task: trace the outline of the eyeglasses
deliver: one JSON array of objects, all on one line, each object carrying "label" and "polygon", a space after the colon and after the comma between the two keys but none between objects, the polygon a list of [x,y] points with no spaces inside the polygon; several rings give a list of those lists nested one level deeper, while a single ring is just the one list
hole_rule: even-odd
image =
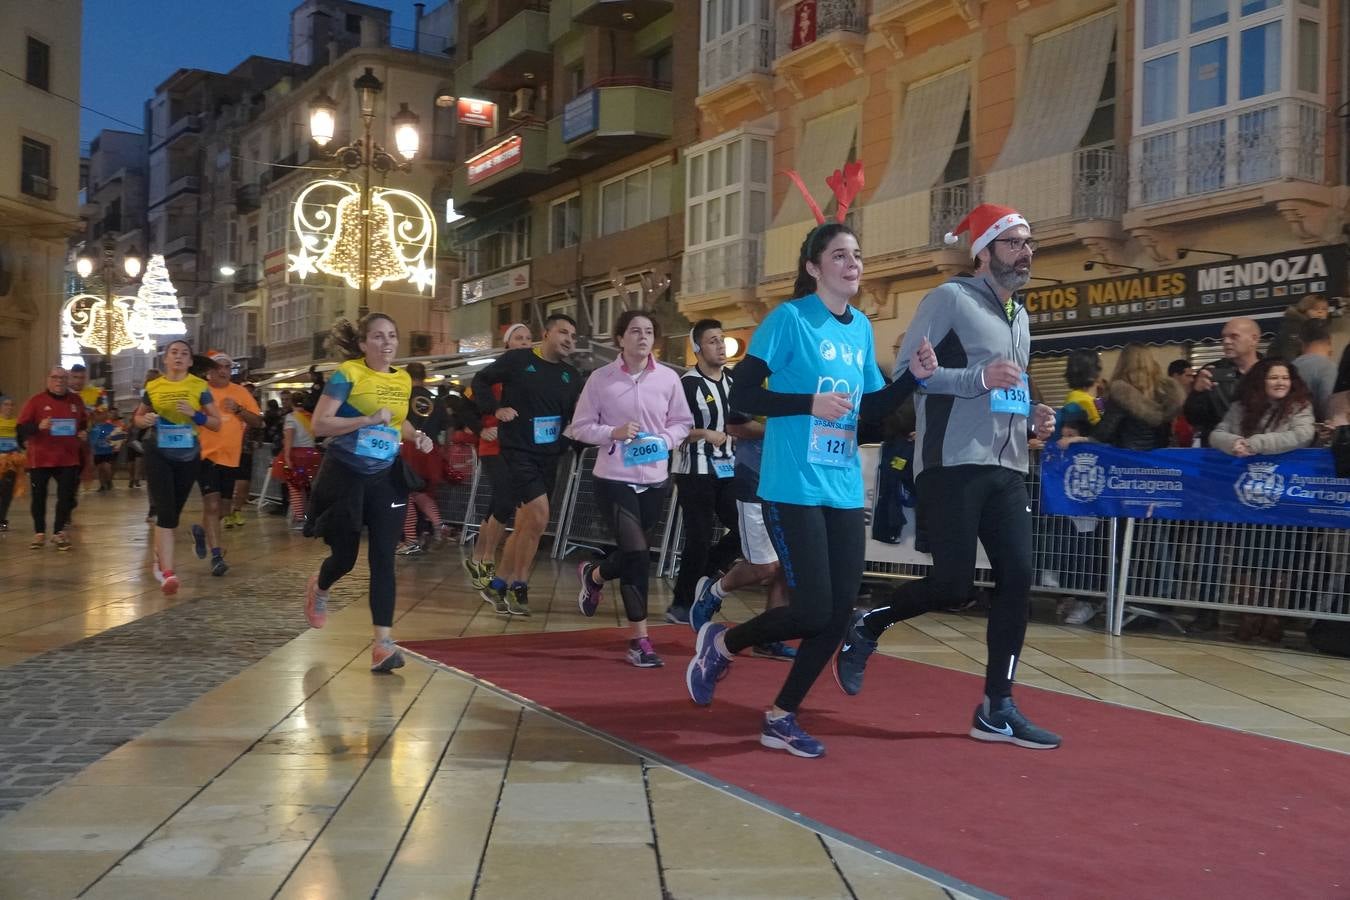
[{"label": "eyeglasses", "polygon": [[996,238],[991,242],[998,243],[1006,243],[1014,253],[1020,252],[1024,247],[1034,253],[1038,250],[1039,242],[1034,239],[1012,238]]}]

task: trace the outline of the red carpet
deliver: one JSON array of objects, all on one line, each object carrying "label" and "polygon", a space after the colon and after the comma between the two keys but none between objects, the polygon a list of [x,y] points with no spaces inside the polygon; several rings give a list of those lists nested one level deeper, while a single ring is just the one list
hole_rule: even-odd
[{"label": "red carpet", "polygon": [[690,703],[682,680],[694,638],[687,628],[671,626],[653,629],[653,641],[668,663],[663,670],[636,670],[622,662],[627,633],[616,629],[402,643],[413,652],[464,671],[565,716],[747,791],[829,826],[989,891],[1016,897],[1350,897],[1350,756],[1022,686],[1018,703],[1031,719],[1063,734],[1065,746],[1052,752],[976,742],[966,736],[983,679],[878,655],[869,666],[866,691],[846,698],[826,672],[807,700],[801,723],[829,748],[826,758],[806,761],[758,746],[759,719],[787,672],[787,664],[744,656],[736,662],[709,709]]}]

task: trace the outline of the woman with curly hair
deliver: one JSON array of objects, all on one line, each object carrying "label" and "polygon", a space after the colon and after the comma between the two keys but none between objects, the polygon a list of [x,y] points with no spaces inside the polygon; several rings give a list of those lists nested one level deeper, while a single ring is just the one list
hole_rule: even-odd
[{"label": "woman with curly hair", "polygon": [[[1238,457],[1279,454],[1309,446],[1315,434],[1315,424],[1310,391],[1293,367],[1282,359],[1266,358],[1254,365],[1239,383],[1237,397],[1223,420],[1211,434],[1211,447]],[[1238,551],[1244,558],[1238,580],[1239,602],[1256,606],[1254,575],[1258,572],[1267,573],[1263,581],[1269,585],[1269,572],[1276,571],[1276,585],[1282,594],[1286,581],[1284,575],[1292,568],[1289,552],[1280,548],[1270,547],[1255,551]],[[1277,644],[1283,638],[1283,624],[1279,617],[1244,614],[1237,636],[1239,640],[1248,640],[1259,634]]]}]

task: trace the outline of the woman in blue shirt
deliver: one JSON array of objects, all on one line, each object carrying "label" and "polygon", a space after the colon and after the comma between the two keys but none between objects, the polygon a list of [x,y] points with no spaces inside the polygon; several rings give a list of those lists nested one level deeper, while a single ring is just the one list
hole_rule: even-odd
[{"label": "woman in blue shirt", "polygon": [[842,223],[827,223],[812,230],[802,245],[793,297],[776,308],[756,330],[744,361],[738,367],[730,401],[734,409],[767,417],[759,491],[765,521],[788,583],[789,605],[769,610],[738,627],[709,622],[699,632],[695,657],[688,666],[686,680],[692,699],[703,706],[711,702],[716,683],[737,653],[754,645],[802,639],[782,690],[763,720],[761,744],[803,757],[823,756],[824,746],[796,723],[796,710],[838,646],[857,595],[864,561],[863,481],[857,451],[858,417],[878,418],[903,401],[937,365],[926,340],[901,378],[887,387],[875,362],[871,323],[849,303],[859,288],[863,265],[856,235]]}]

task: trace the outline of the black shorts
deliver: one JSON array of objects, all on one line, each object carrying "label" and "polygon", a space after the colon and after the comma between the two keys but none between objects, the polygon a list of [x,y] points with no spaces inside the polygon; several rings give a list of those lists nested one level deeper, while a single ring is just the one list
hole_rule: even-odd
[{"label": "black shorts", "polygon": [[542,496],[551,499],[554,489],[561,455],[547,455],[502,448],[501,454],[506,464],[515,492],[514,498],[516,506],[524,505]]},{"label": "black shorts", "polygon": [[224,497],[229,497],[233,495],[234,484],[238,471],[237,467],[224,466],[207,459],[202,459],[197,479],[201,494],[205,496],[209,494],[216,493]]},{"label": "black shorts", "polygon": [[487,477],[490,492],[489,515],[501,524],[510,524],[514,515],[517,493],[512,474],[507,464],[500,454],[480,457],[483,472]]},{"label": "black shorts", "polygon": [[115,453],[111,454],[94,454],[94,462],[99,465],[115,463],[118,454]]}]

